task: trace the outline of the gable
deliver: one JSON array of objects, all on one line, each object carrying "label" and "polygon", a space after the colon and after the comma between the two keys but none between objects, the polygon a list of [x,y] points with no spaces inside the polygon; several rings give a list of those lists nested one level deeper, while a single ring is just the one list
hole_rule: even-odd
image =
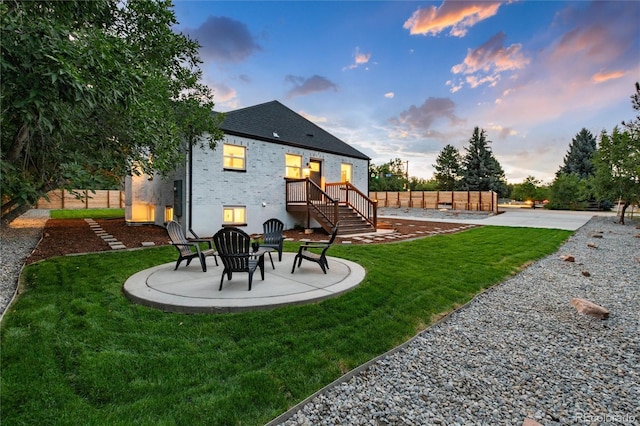
[{"label": "gable", "polygon": [[245,137],[283,145],[293,146],[302,148],[346,156],[359,159],[370,160],[370,158],[277,101],[269,102],[225,113],[225,120],[219,128],[227,134]]}]

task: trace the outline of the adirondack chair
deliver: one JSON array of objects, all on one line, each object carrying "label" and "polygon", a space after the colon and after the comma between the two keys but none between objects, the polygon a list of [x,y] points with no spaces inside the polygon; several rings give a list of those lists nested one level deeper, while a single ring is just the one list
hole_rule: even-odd
[{"label": "adirondack chair", "polygon": [[[330,269],[326,257],[326,253],[327,251],[333,243],[337,235],[338,229],[338,225],[336,224],[331,235],[330,239],[327,243],[313,242],[306,242],[301,245],[294,259],[292,271],[292,275],[296,267],[296,262],[299,269],[303,259],[317,263],[326,275],[326,269]],[[313,248],[322,250],[319,254],[308,250]]]},{"label": "adirondack chair", "polygon": [[234,272],[246,272],[249,274],[248,281],[248,289],[250,292],[252,285],[253,275],[256,269],[260,267],[261,277],[264,281],[264,254],[268,251],[260,249],[255,253],[250,246],[251,237],[243,231],[237,228],[231,227],[220,229],[213,237],[213,241],[224,267],[221,277],[219,290],[222,290],[225,274],[230,281]]},{"label": "adirondack chair", "polygon": [[[172,220],[168,222],[166,228],[172,245],[175,246],[179,253],[179,257],[176,263],[174,270],[177,270],[180,264],[185,259],[187,267],[194,258],[199,258],[203,272],[207,271],[206,261],[205,258],[209,256],[213,256],[218,267],[218,263],[215,250],[214,250],[210,239],[187,239],[181,225],[177,222]],[[199,245],[203,242],[208,243],[209,249],[202,250]]]},{"label": "adirondack chair", "polygon": [[[263,223],[263,238],[264,242],[260,243],[260,247],[272,248],[278,251],[278,261],[281,262],[282,258],[283,244],[285,237],[283,236],[284,226],[283,222],[276,218],[272,218]],[[271,252],[269,254],[272,266],[275,270],[271,256]]]}]

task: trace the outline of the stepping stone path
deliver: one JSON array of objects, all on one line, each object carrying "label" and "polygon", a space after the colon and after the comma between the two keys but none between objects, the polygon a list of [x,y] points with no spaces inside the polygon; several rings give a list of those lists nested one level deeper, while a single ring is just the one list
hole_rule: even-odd
[{"label": "stepping stone path", "polygon": [[[343,237],[342,244],[349,244],[353,243],[353,240],[363,243],[377,243],[391,241],[398,239],[416,238],[422,236],[444,234],[458,232],[478,226],[471,224],[469,225],[464,225],[459,227],[446,230],[441,230],[441,228],[434,228],[438,231],[424,231],[416,230],[414,233],[402,234],[395,231],[389,234],[375,235],[377,234],[369,235],[365,235],[349,237],[347,236]],[[300,241],[310,241],[304,239]],[[350,237],[350,241],[346,239]]]},{"label": "stepping stone path", "polygon": [[85,219],[91,229],[95,232],[95,234],[109,244],[112,250],[126,249],[126,246],[111,235],[104,231],[100,225],[94,220],[90,218]]}]

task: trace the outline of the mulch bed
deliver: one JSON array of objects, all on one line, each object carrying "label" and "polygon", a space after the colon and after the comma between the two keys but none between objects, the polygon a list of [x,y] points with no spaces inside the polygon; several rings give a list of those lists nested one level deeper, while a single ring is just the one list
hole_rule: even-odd
[{"label": "mulch bed", "polygon": [[[96,235],[84,219],[50,219],[46,223],[43,233],[43,238],[26,262],[28,264],[52,257],[70,254],[86,253],[112,250],[109,245]],[[164,227],[152,225],[128,225],[122,217],[117,219],[97,219],[96,221],[105,231],[124,244],[128,248],[142,248],[142,242],[153,242],[156,246],[169,244],[168,236]],[[416,231],[428,232],[437,230],[444,231],[458,228],[460,224],[399,219],[387,219],[385,225],[391,227],[408,238],[415,238]],[[320,229],[311,234],[305,234],[303,229],[285,230],[285,237],[298,241],[303,239],[312,241],[327,240],[329,236]],[[335,243],[340,243],[344,240],[351,241],[354,245],[362,242],[347,237],[343,238],[338,237]]]}]

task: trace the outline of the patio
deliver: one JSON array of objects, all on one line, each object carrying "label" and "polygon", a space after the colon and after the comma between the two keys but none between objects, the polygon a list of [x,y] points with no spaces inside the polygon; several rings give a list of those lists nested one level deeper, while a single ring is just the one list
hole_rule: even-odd
[{"label": "patio", "polygon": [[192,313],[222,313],[269,309],[289,305],[310,303],[337,296],[355,287],[364,279],[365,271],[360,265],[344,259],[328,257],[330,268],[325,275],[317,264],[306,261],[292,275],[291,270],[295,253],[284,252],[280,263],[274,255],[275,270],[271,266],[269,259],[265,261],[265,279],[261,281],[259,271],[254,276],[252,291],[248,291],[248,273],[234,273],[232,280],[225,279],[222,290],[218,289],[223,268],[221,264],[216,267],[213,258],[207,258],[207,272],[203,273],[198,261],[191,262],[188,267],[182,266],[174,271],[175,261],[138,272],[127,279],[123,288],[125,295],[136,303],[169,312]]}]

